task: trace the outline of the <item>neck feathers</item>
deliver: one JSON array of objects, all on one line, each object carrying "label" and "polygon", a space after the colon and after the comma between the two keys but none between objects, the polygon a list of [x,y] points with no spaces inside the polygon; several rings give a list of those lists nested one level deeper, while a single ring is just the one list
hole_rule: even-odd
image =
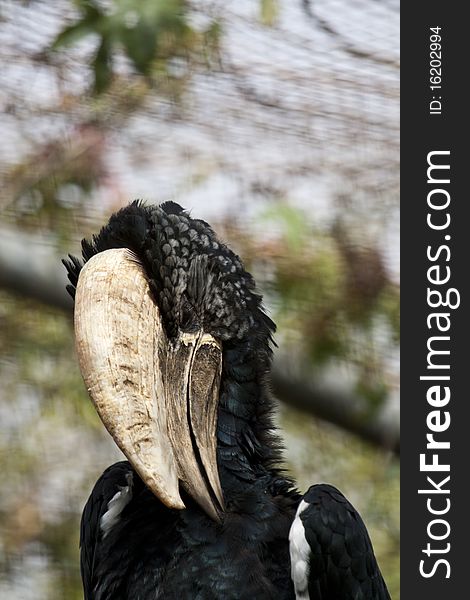
[{"label": "neck feathers", "polygon": [[250,343],[242,346],[224,350],[223,368],[220,392],[218,426],[218,459],[222,485],[225,496],[232,491],[239,492],[241,483],[269,487],[278,479],[286,481],[281,475],[282,446],[278,437],[274,431],[273,419],[274,401],[270,394],[267,382],[267,376],[270,360],[270,351],[266,344],[265,350],[252,348]]}]

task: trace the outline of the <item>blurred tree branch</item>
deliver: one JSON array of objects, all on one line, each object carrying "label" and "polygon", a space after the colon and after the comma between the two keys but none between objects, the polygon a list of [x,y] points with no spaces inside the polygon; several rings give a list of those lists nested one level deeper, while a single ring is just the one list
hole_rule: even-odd
[{"label": "blurred tree branch", "polygon": [[0,229],[0,287],[17,294],[28,297],[61,310],[71,311],[72,302],[65,290],[66,280],[65,270],[60,268],[60,263],[56,258],[51,245],[47,243],[46,239],[39,236],[22,232],[2,225]]},{"label": "blurred tree branch", "polygon": [[[363,439],[399,456],[399,423],[397,415],[388,415],[383,407],[371,414],[367,407],[367,401],[355,396],[353,392],[317,381],[296,363],[281,356],[275,361],[272,377],[273,392],[283,402],[328,421],[359,436]],[[65,270],[61,268],[52,246],[43,238],[10,227],[0,226],[0,287],[14,293],[31,298],[71,314],[72,302],[65,290],[66,279]]]},{"label": "blurred tree branch", "polygon": [[275,396],[285,403],[336,425],[383,449],[390,451],[398,457],[400,453],[400,431],[398,415],[388,414],[384,406],[376,412],[370,413],[368,402],[354,393],[349,386],[347,390],[338,384],[327,383],[307,373],[307,368],[296,365],[285,356],[281,355],[275,360],[271,378],[273,389]]}]

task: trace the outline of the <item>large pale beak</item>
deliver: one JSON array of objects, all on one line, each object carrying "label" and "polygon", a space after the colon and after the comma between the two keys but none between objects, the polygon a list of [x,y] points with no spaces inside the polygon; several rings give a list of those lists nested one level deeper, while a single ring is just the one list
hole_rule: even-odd
[{"label": "large pale beak", "polygon": [[182,334],[175,342],[170,342],[163,329],[159,310],[152,296],[143,268],[134,254],[126,249],[113,249],[96,254],[82,267],[77,286],[75,300],[75,327],[76,347],[83,379],[99,415],[107,429],[149,489],[168,507],[182,510],[185,506],[179,492],[179,483],[212,519],[219,520],[224,507],[216,460],[216,438],[217,410],[222,358],[221,346],[213,337],[200,331]]}]

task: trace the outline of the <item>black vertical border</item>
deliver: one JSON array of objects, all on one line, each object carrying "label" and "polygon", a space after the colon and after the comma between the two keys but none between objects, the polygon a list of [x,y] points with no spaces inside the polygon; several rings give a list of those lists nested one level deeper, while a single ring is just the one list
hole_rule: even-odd
[{"label": "black vertical border", "polygon": [[[470,233],[467,222],[470,211],[470,199],[466,184],[470,171],[468,102],[469,56],[470,24],[463,14],[464,3],[431,1],[401,3],[401,201],[402,313],[401,369],[402,389],[401,401],[402,469],[401,492],[401,600],[451,600],[464,597],[469,594],[466,582],[470,574],[469,550],[470,528],[470,424],[469,413],[470,399],[466,382],[470,369],[470,330],[469,287]],[[433,517],[426,509],[426,496],[417,494],[417,490],[426,486],[426,474],[419,471],[419,454],[426,451],[426,417],[431,408],[425,399],[429,382],[420,381],[419,377],[425,373],[427,353],[426,342],[431,334],[426,325],[426,317],[431,312],[426,303],[428,261],[426,255],[427,246],[445,243],[444,234],[450,234],[451,260],[447,263],[451,269],[450,286],[458,289],[461,296],[460,308],[449,311],[452,322],[450,330],[451,398],[448,406],[451,416],[451,426],[440,439],[448,439],[452,445],[447,455],[441,450],[441,463],[446,455],[451,465],[450,493],[451,507],[446,516],[451,528],[450,536],[441,542],[429,540],[426,528]],[[428,184],[426,175],[428,151],[450,150],[450,185],[446,187],[451,195],[451,225],[446,232],[431,231],[426,225]],[[430,27],[442,27],[442,93],[432,92],[429,87]],[[434,563],[422,551],[429,541],[436,548],[443,548],[447,542],[451,544],[449,553],[432,555],[436,560],[442,557],[449,561],[451,569],[450,578],[445,578],[446,570],[441,564],[432,577],[426,579],[419,574],[419,561],[427,558],[427,568]],[[433,94],[442,96],[442,115],[430,115],[428,107]],[[446,475],[435,473],[436,482]]]}]

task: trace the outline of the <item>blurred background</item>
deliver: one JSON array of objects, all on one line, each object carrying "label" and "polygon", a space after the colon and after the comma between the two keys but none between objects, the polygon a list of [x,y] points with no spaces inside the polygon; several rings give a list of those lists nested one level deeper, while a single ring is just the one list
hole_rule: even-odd
[{"label": "blurred background", "polygon": [[399,423],[398,378],[399,309],[398,200],[399,55],[398,0],[241,0],[237,2],[165,0],[3,0],[0,4],[0,400],[0,597],[16,600],[82,598],[78,558],[78,525],[82,507],[100,472],[120,456],[92,408],[82,383],[73,348],[72,307],[64,291],[65,275],[59,259],[69,252],[79,254],[79,239],[97,231],[113,211],[137,197],[155,203],[172,199],[211,223],[221,238],[232,246],[255,276],[269,312],[279,327],[272,385],[279,402],[278,422],[284,433],[286,464],[303,491],[315,482],[332,482],[348,496],[364,517],[393,599],[399,600]]}]

